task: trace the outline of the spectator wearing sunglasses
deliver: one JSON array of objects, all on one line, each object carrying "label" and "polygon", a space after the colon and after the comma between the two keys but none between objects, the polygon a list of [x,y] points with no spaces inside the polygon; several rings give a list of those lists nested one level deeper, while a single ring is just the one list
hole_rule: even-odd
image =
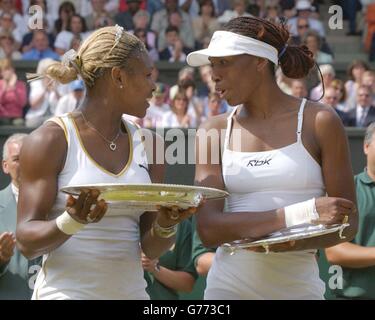
[{"label": "spectator wearing sunglasses", "polygon": [[311,1],[305,0],[297,0],[296,3],[295,8],[297,13],[297,17],[291,18],[288,22],[288,24],[290,28],[290,33],[293,35],[297,35],[297,22],[298,18],[303,18],[308,19],[310,28],[313,30],[317,31],[322,38],[325,38],[325,31],[323,23],[319,20],[317,20],[314,16],[315,9],[310,2]]},{"label": "spectator wearing sunglasses", "polygon": [[[314,30],[310,28],[309,20],[307,18],[299,17],[297,19],[297,35],[293,35],[291,38],[291,43],[295,45],[301,45],[302,42],[304,38],[308,32],[313,31]],[[329,54],[333,56],[333,53],[327,42],[324,38],[320,38],[320,51]]]},{"label": "spectator wearing sunglasses", "polygon": [[304,36],[310,28],[309,22],[307,18],[304,18],[301,17],[297,18],[297,34],[292,36],[292,43],[298,45],[300,45]]}]

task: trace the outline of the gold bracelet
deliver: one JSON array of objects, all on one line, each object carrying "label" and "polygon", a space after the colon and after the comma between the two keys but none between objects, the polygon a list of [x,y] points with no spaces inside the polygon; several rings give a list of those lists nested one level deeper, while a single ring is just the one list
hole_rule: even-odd
[{"label": "gold bracelet", "polygon": [[176,234],[178,225],[176,224],[169,227],[161,227],[156,220],[153,223],[151,230],[151,234],[152,236],[156,235],[161,238],[170,238],[174,236]]}]

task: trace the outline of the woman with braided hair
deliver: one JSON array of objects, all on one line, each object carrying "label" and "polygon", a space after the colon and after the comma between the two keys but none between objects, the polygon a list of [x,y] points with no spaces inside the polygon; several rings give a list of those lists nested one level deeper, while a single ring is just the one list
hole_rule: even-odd
[{"label": "woman with braided hair", "polygon": [[179,215],[173,210],[162,208],[157,212],[143,212],[137,209],[108,207],[104,200],[98,200],[99,192],[95,190],[83,190],[77,199],[59,192],[61,186],[102,183],[140,183],[163,182],[164,165],[147,164],[148,152],[140,139],[136,139],[137,127],[123,118],[124,113],[144,118],[155,85],[151,78],[152,66],[145,47],[140,40],[118,26],[103,28],[96,31],[83,43],[78,52],[70,51],[65,54],[62,62],[49,66],[44,74],[33,78],[45,76],[65,84],[79,77],[83,79],[87,88],[87,95],[78,110],[47,122],[31,134],[25,143],[20,155],[21,181],[18,212],[17,240],[22,253],[30,259],[43,255],[43,266],[37,278],[33,295],[33,299],[148,299],[141,261],[141,250],[151,259],[155,259],[172,246],[178,222],[191,215],[194,209],[182,210]]},{"label": "woman with braided hair", "polygon": [[[200,50],[189,54],[186,61],[192,66],[211,64],[216,90],[230,105],[237,106],[231,113],[214,117],[202,124],[196,138],[196,185],[225,189],[231,194],[227,199],[208,203],[199,210],[197,216],[197,230],[205,247],[219,247],[208,275],[205,299],[323,299],[325,285],[319,278],[319,272],[315,256],[316,249],[328,247],[353,238],[357,228],[357,215],[355,207],[355,193],[346,135],[340,119],[330,107],[290,96],[282,92],[275,80],[275,67],[279,66],[288,78],[304,78],[315,64],[312,55],[305,46],[288,46],[289,33],[285,27],[259,18],[238,17],[225,24],[224,30],[215,32],[207,49]],[[271,245],[268,252],[261,247],[231,252],[220,245],[247,238],[255,240],[282,229],[307,223],[340,224],[347,221],[351,224],[344,231],[347,240],[342,240],[337,233],[286,243]],[[213,154],[212,147],[216,144],[220,146],[219,157]],[[221,134],[213,135],[214,130],[226,132],[221,140]],[[199,163],[200,159],[205,159],[206,163]],[[211,139],[206,139],[209,131]]]}]

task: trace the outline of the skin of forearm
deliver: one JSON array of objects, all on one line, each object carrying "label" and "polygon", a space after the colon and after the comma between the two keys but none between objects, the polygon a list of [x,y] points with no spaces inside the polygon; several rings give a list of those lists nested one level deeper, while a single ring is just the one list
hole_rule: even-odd
[{"label": "skin of forearm", "polygon": [[210,228],[199,227],[199,219],[198,222],[198,227],[203,244],[207,247],[217,247],[224,243],[246,238],[254,240],[258,239],[266,235],[281,229],[285,228],[285,224],[284,209],[278,209],[276,210],[269,211],[256,215],[249,213],[240,212],[235,214],[231,213],[215,214],[215,218],[208,218],[208,224],[204,223],[204,225],[210,225]]},{"label": "skin of forearm", "polygon": [[58,247],[70,238],[70,236],[60,231],[57,227],[55,220],[49,221],[28,221],[21,224],[17,227],[17,246],[23,255],[29,259],[32,259],[42,255],[50,252]]},{"label": "skin of forearm", "polygon": [[141,242],[142,250],[149,259],[155,259],[159,257],[168,250],[172,246],[175,241],[175,237],[174,236],[170,238],[164,238],[158,237],[156,234],[152,235],[150,231],[148,231],[143,237],[142,241]]},{"label": "skin of forearm", "polygon": [[183,292],[189,292],[192,290],[194,282],[194,278],[186,272],[182,271],[174,271],[164,267],[160,267],[160,271],[153,272],[155,278],[161,283],[167,287],[176,291]]},{"label": "skin of forearm", "polygon": [[347,242],[340,245],[329,248],[326,249],[326,253],[327,259],[331,264],[335,264],[340,265],[344,267],[351,268],[360,268],[375,267],[375,247],[365,247],[351,243]]}]

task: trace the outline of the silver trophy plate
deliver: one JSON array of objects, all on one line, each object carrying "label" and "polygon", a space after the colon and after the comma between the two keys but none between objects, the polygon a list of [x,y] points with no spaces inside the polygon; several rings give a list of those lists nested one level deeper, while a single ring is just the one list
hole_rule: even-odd
[{"label": "silver trophy plate", "polygon": [[338,232],[341,239],[345,238],[342,234],[343,230],[350,225],[346,223],[344,224],[338,224],[327,226],[321,224],[317,225],[311,224],[303,224],[280,230],[269,235],[264,238],[254,241],[249,239],[237,240],[230,243],[226,243],[221,246],[233,253],[238,249],[244,249],[254,247],[263,247],[268,254],[270,246],[274,244],[282,243],[315,237],[317,237],[333,233]]},{"label": "silver trophy plate", "polygon": [[95,189],[100,191],[99,199],[103,199],[112,207],[141,209],[145,211],[156,211],[158,206],[164,206],[166,207],[177,206],[182,209],[198,206],[202,198],[209,200],[214,199],[222,199],[230,195],[225,191],[213,188],[194,186],[170,184],[163,184],[149,183],[147,184],[98,184],[82,185],[64,186],[60,191],[74,196],[78,196],[82,190],[90,190]]}]

